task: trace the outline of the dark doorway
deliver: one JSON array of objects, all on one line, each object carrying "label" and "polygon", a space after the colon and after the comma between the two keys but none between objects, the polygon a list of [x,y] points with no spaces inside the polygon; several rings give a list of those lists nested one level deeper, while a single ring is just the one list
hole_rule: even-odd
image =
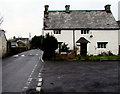
[{"label": "dark doorway", "polygon": [[80,55],[87,55],[87,44],[90,43],[90,42],[83,37],[82,37],[75,43],[80,43]]},{"label": "dark doorway", "polygon": [[87,43],[81,43],[80,50],[80,55],[87,55]]}]

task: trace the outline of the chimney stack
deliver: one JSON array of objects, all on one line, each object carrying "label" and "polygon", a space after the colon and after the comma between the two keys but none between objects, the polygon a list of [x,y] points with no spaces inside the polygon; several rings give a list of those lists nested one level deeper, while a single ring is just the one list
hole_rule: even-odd
[{"label": "chimney stack", "polygon": [[47,18],[48,16],[48,11],[49,5],[45,5],[44,8],[45,6],[44,17]]},{"label": "chimney stack", "polygon": [[107,13],[111,13],[111,7],[110,6],[112,5],[107,5],[105,6],[105,10]]},{"label": "chimney stack", "polygon": [[70,10],[70,5],[66,5],[65,8],[67,13],[68,12],[69,14]]},{"label": "chimney stack", "polygon": [[45,6],[45,12],[48,12],[49,5],[45,5],[44,8]]}]

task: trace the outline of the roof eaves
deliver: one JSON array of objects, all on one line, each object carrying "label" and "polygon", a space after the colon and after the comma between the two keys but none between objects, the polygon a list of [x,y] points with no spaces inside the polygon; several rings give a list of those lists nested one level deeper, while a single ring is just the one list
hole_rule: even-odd
[{"label": "roof eaves", "polygon": [[84,29],[95,30],[120,30],[119,26],[118,28],[44,28],[44,30],[80,30]]}]

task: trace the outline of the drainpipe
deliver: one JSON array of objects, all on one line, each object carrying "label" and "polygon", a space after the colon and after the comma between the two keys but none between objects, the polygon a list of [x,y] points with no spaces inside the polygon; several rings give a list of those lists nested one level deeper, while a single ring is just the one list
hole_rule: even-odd
[{"label": "drainpipe", "polygon": [[76,55],[75,46],[75,30],[73,30],[73,50],[75,55]]}]

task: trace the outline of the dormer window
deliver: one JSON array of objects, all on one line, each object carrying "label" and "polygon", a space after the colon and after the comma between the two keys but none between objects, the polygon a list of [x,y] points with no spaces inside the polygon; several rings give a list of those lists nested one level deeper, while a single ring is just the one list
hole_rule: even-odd
[{"label": "dormer window", "polygon": [[54,30],[54,34],[61,34],[61,30]]},{"label": "dormer window", "polygon": [[88,30],[84,29],[86,30],[81,30],[81,34],[89,34],[89,30]]}]

